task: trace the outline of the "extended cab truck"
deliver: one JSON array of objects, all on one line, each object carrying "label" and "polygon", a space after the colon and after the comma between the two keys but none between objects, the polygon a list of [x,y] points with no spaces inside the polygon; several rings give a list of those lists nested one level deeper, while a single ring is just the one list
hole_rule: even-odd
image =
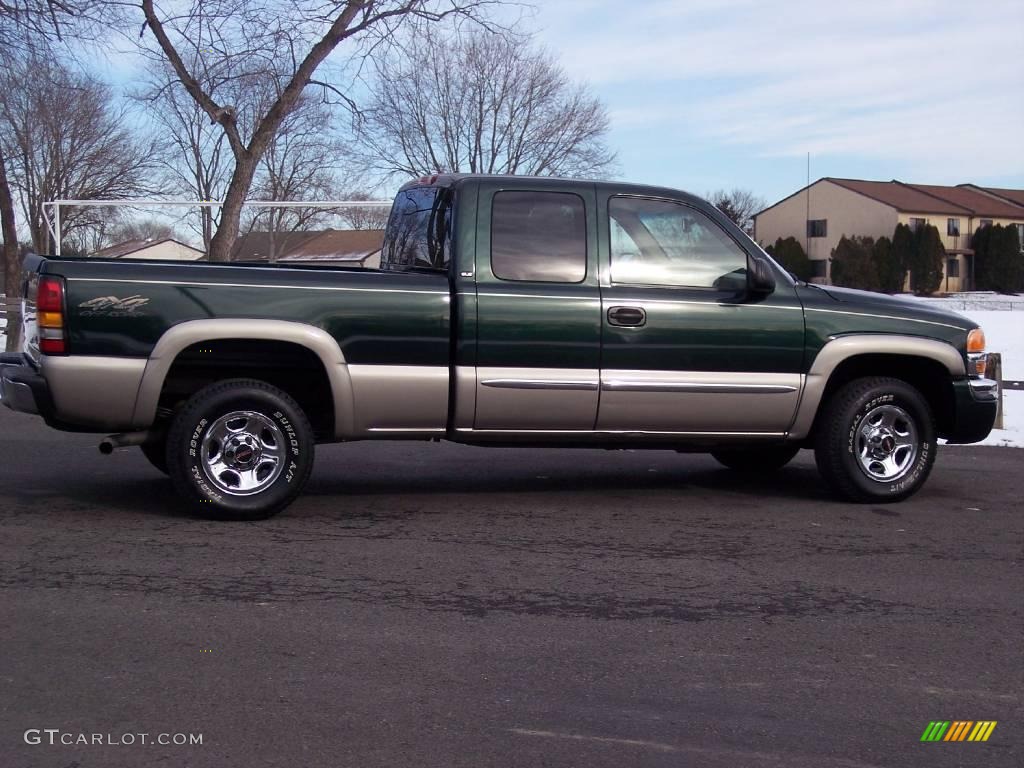
[{"label": "extended cab truck", "polygon": [[402,187],[391,210],[380,270],[32,257],[26,260],[24,354],[5,356],[0,374],[4,402],[14,409],[39,414],[56,429],[111,433],[100,449],[136,444],[197,512],[218,517],[259,519],[279,511],[297,497],[310,472],[316,443],[376,439],[445,439],[475,445],[657,448],[709,452],[728,468],[765,471],[782,467],[801,447],[813,448],[823,477],[840,496],[859,502],[898,501],[920,489],[934,464],[938,437],[957,444],[981,440],[990,432],[996,412],[995,383],[984,378],[984,334],[964,317],[881,295],[796,282],[708,202],[675,190],[613,183],[510,177],[452,175],[424,179]]}]

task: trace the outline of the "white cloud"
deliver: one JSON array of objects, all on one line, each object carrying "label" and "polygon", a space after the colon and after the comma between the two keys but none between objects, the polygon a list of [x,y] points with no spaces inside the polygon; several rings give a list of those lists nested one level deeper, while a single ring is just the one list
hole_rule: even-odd
[{"label": "white cloud", "polygon": [[[536,21],[545,27],[542,35],[574,77],[588,80],[606,92],[628,92],[629,104],[610,104],[616,125],[678,125],[709,142],[745,146],[758,155],[798,155],[806,151],[879,158],[896,157],[919,168],[936,167],[965,178],[1024,172],[1024,61],[1022,39],[1024,4],[1017,0],[982,0],[973,4],[928,0],[864,0],[854,3],[807,0],[767,3],[760,0],[641,0],[628,4],[606,0],[565,0],[544,5]],[[679,98],[666,100],[665,93],[676,90]]]}]

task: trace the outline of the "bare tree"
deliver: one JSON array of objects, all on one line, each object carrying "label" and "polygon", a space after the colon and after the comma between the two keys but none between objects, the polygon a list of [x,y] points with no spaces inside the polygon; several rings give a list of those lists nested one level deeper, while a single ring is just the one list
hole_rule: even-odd
[{"label": "bare tree", "polygon": [[[73,71],[54,57],[28,53],[11,62],[0,75],[0,141],[8,158],[8,178],[18,194],[34,248],[41,252],[51,251],[54,241],[43,216],[43,203],[55,199],[114,199],[131,197],[146,191],[155,166],[153,146],[137,139],[123,107],[115,106],[109,89],[78,71]],[[113,214],[99,207],[62,207],[62,233],[68,234],[103,223]]]},{"label": "bare tree", "polygon": [[[355,206],[339,209],[338,215],[352,230],[379,230],[385,228],[390,214],[390,209],[381,205],[371,206]],[[342,197],[347,200],[351,201],[372,200],[371,196],[364,191],[347,192]]]},{"label": "bare tree", "polygon": [[743,230],[748,233],[752,231],[754,214],[766,207],[765,199],[746,189],[734,188],[730,191],[720,189],[707,195],[707,199]]},{"label": "bare tree", "polygon": [[[332,128],[333,116],[328,105],[304,95],[282,123],[259,163],[253,186],[254,198],[275,201],[327,200],[336,198],[346,183],[341,165],[347,152],[343,142]],[[275,232],[299,231],[327,218],[333,212],[323,206],[264,208],[252,215],[249,228]]]},{"label": "bare tree", "polygon": [[385,173],[417,176],[438,172],[465,172],[579,176],[601,176],[612,172],[616,158],[605,143],[610,121],[605,106],[582,85],[572,83],[550,54],[535,48],[527,37],[489,34],[478,30],[462,35],[456,30],[445,34],[432,31],[413,40],[407,48],[383,59],[377,67],[374,98],[361,123],[361,136],[370,166]]},{"label": "bare tree", "polygon": [[179,237],[173,226],[165,222],[150,218],[122,223],[114,226],[106,234],[107,240],[112,244],[133,240],[139,240],[156,241],[171,238],[178,239]]},{"label": "bare tree", "polygon": [[[364,55],[393,38],[400,28],[413,21],[434,22],[451,17],[476,18],[484,6],[496,4],[496,0],[199,0],[157,8],[152,0],[141,0],[145,28],[156,43],[158,55],[169,62],[181,86],[223,132],[234,161],[218,224],[210,243],[209,256],[212,261],[227,261],[239,230],[242,208],[258,170],[258,165],[287,116],[294,110],[306,88],[312,84],[352,105],[346,87],[313,79],[323,63],[343,42],[352,41],[346,48],[351,56]],[[275,97],[250,119],[250,130],[246,130],[237,105],[231,100],[235,84],[242,80],[259,81],[271,84]]]},{"label": "bare tree", "polygon": [[[10,59],[18,52],[41,42],[47,43],[54,38],[60,39],[71,21],[91,22],[87,2],[75,0],[0,0],[0,69],[6,70]],[[8,157],[0,143],[0,232],[3,238],[2,265],[3,287],[12,297],[20,283],[22,261],[19,247],[14,202],[8,170]],[[20,348],[21,326],[20,307],[16,304],[8,303],[7,326],[7,351],[14,351]]]},{"label": "bare tree", "polygon": [[[201,106],[177,85],[174,70],[166,61],[154,63],[150,73],[149,84],[134,97],[146,106],[156,131],[169,145],[169,151],[160,159],[166,182],[164,191],[201,201],[215,201],[223,198],[230,176],[231,155],[224,131],[211,121]],[[214,207],[200,207],[197,221],[193,217],[188,219],[189,225],[201,239],[204,251],[208,250],[219,219],[219,210]]]}]

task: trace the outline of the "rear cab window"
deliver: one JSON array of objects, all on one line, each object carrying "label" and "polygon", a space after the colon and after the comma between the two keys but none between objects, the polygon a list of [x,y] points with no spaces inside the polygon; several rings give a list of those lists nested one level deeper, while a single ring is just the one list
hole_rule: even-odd
[{"label": "rear cab window", "polygon": [[449,188],[437,186],[417,186],[399,192],[392,207],[387,226],[381,254],[381,270],[390,271],[423,270],[445,272],[449,268],[451,256],[451,225],[452,193]]}]

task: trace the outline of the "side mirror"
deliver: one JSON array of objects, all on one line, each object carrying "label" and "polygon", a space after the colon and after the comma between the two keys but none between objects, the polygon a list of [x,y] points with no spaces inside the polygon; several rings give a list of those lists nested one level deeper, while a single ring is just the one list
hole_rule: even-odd
[{"label": "side mirror", "polygon": [[764,296],[773,293],[776,287],[776,283],[773,271],[769,265],[765,260],[758,258],[751,258],[749,263],[747,287],[749,295]]}]

